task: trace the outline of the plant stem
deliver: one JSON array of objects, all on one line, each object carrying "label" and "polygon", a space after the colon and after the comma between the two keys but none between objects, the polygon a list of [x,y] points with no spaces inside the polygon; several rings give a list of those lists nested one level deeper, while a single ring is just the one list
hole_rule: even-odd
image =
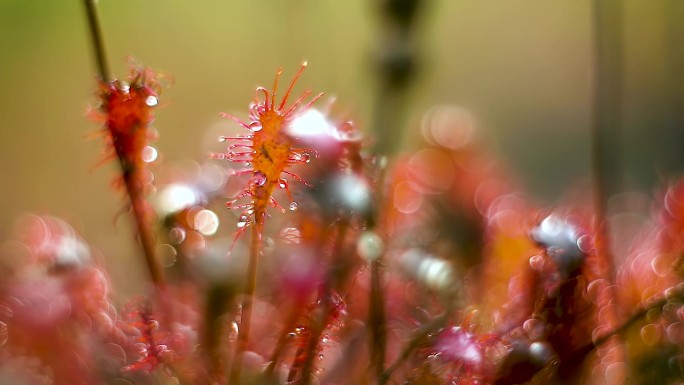
[{"label": "plant stem", "polygon": [[237,345],[232,367],[231,380],[230,384],[239,384],[242,367],[242,353],[247,350],[249,343],[249,336],[251,325],[252,312],[254,295],[256,287],[258,262],[259,254],[261,250],[261,235],[264,225],[264,213],[258,210],[255,214],[255,222],[251,232],[249,260],[247,270],[247,281],[242,304]]},{"label": "plant stem", "polygon": [[303,366],[301,383],[304,385],[310,385],[313,376],[315,354],[319,344],[320,337],[325,329],[329,319],[332,308],[331,299],[333,286],[336,286],[338,278],[337,264],[340,258],[346,237],[348,228],[348,221],[341,218],[336,227],[338,229],[334,244],[328,271],[326,278],[322,284],[321,300],[317,315],[312,322],[309,342],[307,348],[306,359]]},{"label": "plant stem", "polygon": [[[150,211],[141,191],[138,181],[132,177],[132,167],[127,163],[122,155],[117,149],[117,156],[121,169],[122,177],[125,183],[126,191],[130,201],[144,256],[148,270],[155,287],[161,290],[165,287],[163,272],[156,255],[156,247],[153,233],[150,225],[151,221],[149,217]],[[84,0],[91,37],[99,74],[102,81],[106,82],[110,81],[110,75],[107,63],[103,39],[95,0]]]},{"label": "plant stem", "polygon": [[103,81],[107,82],[110,79],[108,66],[105,51],[97,9],[96,0],[84,0],[84,4],[86,9],[90,32],[91,37],[99,74]]},{"label": "plant stem", "polygon": [[294,327],[299,316],[300,306],[293,305],[287,320],[280,333],[278,340],[269,360],[269,363],[264,373],[268,377],[272,376],[283,352],[284,352],[288,340],[289,334]]},{"label": "plant stem", "polygon": [[370,303],[370,309],[369,321],[371,325],[371,340],[373,348],[371,352],[371,358],[375,368],[377,378],[380,382],[384,372],[384,361],[385,363],[387,333],[385,304],[380,271],[380,257],[371,263],[371,280]]},{"label": "plant stem", "polygon": [[378,385],[383,385],[387,383],[395,370],[401,365],[429,334],[444,326],[448,320],[449,314],[445,312],[432,320],[415,331],[411,339],[406,343],[399,356],[381,375]]},{"label": "plant stem", "polygon": [[[621,52],[620,19],[619,5],[604,4],[599,0],[595,0],[593,4],[594,42],[594,79],[592,101],[592,160],[594,193],[596,248],[602,275],[611,285],[605,303],[615,303],[617,294],[614,283],[615,277],[615,263],[610,244],[610,231],[607,219],[607,199],[616,192],[620,174],[618,164],[620,141]],[[622,342],[616,339],[618,360],[624,359],[625,353]],[[615,328],[616,316],[614,310],[608,318],[607,327]],[[619,339],[618,334],[613,335]]]}]

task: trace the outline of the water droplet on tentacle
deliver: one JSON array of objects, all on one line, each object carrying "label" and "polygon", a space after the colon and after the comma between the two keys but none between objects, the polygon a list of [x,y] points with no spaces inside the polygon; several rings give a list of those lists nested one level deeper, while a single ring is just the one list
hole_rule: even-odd
[{"label": "water droplet on tentacle", "polygon": [[147,106],[152,107],[156,106],[158,104],[158,100],[155,96],[151,95],[146,98],[145,102]]},{"label": "water droplet on tentacle", "polygon": [[257,121],[253,121],[253,122],[249,124],[249,129],[254,132],[258,132],[262,130],[263,126],[262,126],[261,122]]},{"label": "water droplet on tentacle", "polygon": [[267,179],[266,175],[263,172],[259,171],[255,171],[252,178],[252,182],[254,185],[258,187],[262,186],[266,183]]}]

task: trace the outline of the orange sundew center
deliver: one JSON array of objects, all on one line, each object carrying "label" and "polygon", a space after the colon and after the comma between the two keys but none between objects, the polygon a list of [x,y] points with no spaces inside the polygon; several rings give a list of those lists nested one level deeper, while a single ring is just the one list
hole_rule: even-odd
[{"label": "orange sundew center", "polygon": [[260,118],[262,129],[254,135],[253,142],[254,154],[252,163],[254,171],[262,173],[265,178],[265,182],[262,186],[257,186],[254,192],[255,198],[255,207],[266,207],[282,173],[288,165],[291,149],[290,139],[282,131],[285,121],[285,117],[275,110],[269,109]]}]

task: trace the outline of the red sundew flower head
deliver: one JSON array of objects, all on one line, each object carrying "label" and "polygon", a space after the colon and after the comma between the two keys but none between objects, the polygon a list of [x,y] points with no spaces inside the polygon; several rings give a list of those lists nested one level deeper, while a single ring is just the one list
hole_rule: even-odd
[{"label": "red sundew flower head", "polygon": [[[246,174],[251,176],[247,186],[231,201],[227,203],[228,207],[245,209],[238,224],[238,235],[249,225],[263,221],[268,206],[275,207],[285,211],[272,196],[276,188],[285,189],[290,199],[289,209],[293,211],[297,209],[297,203],[292,200],[289,188],[288,177],[308,184],[288,169],[294,164],[308,163],[315,151],[294,146],[294,138],[290,132],[294,119],[302,115],[322,94],[316,96],[307,103],[302,105],[311,92],[306,92],[290,106],[286,106],[294,86],[307,65],[305,61],[278,104],[276,100],[279,80],[282,71],[278,70],[273,88],[270,92],[262,87],[257,88],[257,94],[250,105],[249,124],[229,114],[223,114],[223,116],[234,120],[251,133],[234,137],[222,137],[221,140],[231,142],[227,152],[212,155],[217,158],[250,165],[251,167],[238,171],[237,176]],[[250,202],[236,205],[237,201],[246,197],[252,198]]]},{"label": "red sundew flower head", "polygon": [[157,158],[157,150],[149,146],[150,141],[156,138],[156,133],[150,127],[154,120],[153,109],[158,105],[163,83],[151,69],[131,62],[129,76],[124,80],[116,80],[100,83],[101,112],[99,118],[105,125],[105,132],[111,147],[105,155],[104,161],[118,157],[121,161],[124,168],[124,178],[135,177],[142,185],[146,185],[142,171],[146,163],[153,161]]}]

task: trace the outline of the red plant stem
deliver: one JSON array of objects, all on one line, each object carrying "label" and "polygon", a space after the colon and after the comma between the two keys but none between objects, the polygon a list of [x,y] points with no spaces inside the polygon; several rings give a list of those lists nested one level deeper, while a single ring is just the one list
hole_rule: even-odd
[{"label": "red plant stem", "polygon": [[264,373],[268,377],[272,376],[282,355],[285,350],[286,345],[289,338],[289,334],[294,328],[299,315],[300,307],[295,304],[292,308],[287,320],[280,333],[278,340],[269,360],[270,361]]},{"label": "red plant stem", "polygon": [[[121,169],[122,176],[125,183],[127,194],[130,200],[131,205],[146,264],[152,280],[157,289],[163,290],[165,284],[163,271],[156,255],[156,247],[153,233],[149,223],[152,222],[147,219],[149,212],[140,187],[135,179],[131,177],[131,168],[117,149],[117,155]],[[108,68],[103,40],[95,0],[84,0],[93,46],[98,68],[99,75],[104,82],[109,81],[110,77]]]},{"label": "red plant stem", "polygon": [[251,326],[251,322],[254,294],[256,289],[258,262],[259,254],[261,250],[261,234],[263,230],[265,214],[258,209],[255,214],[255,222],[251,232],[250,249],[248,266],[247,271],[247,281],[242,305],[237,344],[234,361],[232,367],[231,384],[239,384],[242,367],[242,353],[247,350],[249,343],[249,335]]},{"label": "red plant stem", "polygon": [[371,284],[369,310],[369,322],[371,326],[371,342],[372,346],[371,353],[371,360],[375,368],[378,381],[379,384],[383,376],[386,351],[387,330],[386,323],[386,314],[384,296],[381,279],[381,268],[382,256],[379,256],[377,259],[371,262]]},{"label": "red plant stem", "polygon": [[305,385],[311,385],[316,350],[319,344],[320,337],[325,328],[331,313],[331,300],[332,288],[335,284],[335,280],[338,279],[337,274],[336,265],[341,255],[348,228],[348,221],[342,218],[337,225],[338,231],[333,250],[330,262],[330,267],[326,279],[322,284],[323,286],[320,310],[312,323],[309,342],[307,348],[306,360],[303,367],[301,384]]},{"label": "red plant stem", "polygon": [[164,290],[165,286],[164,274],[156,253],[156,244],[150,223],[152,221],[147,217],[151,214],[147,203],[143,197],[137,180],[127,175],[125,162],[118,152],[117,152],[124,175],[127,193],[130,199],[136,225],[146,264],[153,283],[157,289]]}]

